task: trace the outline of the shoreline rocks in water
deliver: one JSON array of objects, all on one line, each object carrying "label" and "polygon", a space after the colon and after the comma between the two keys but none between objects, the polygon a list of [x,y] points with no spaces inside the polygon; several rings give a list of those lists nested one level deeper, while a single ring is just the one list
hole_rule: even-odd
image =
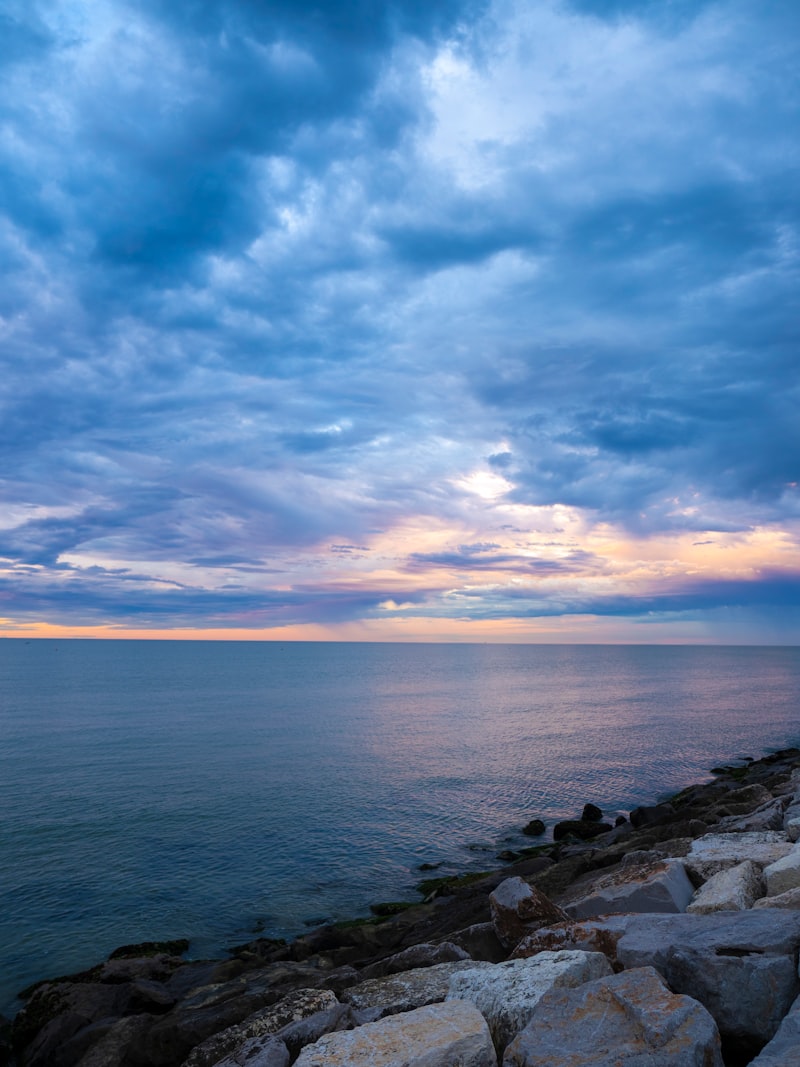
[{"label": "shoreline rocks in water", "polygon": [[86,972],[39,983],[25,992],[25,1005],[7,1031],[4,1062],[24,1067],[376,1067],[499,1067],[548,1067],[637,1063],[715,1067],[800,1067],[800,749],[792,749],[717,770],[712,782],[687,788],[666,801],[636,809],[612,827],[590,803],[548,843],[496,871],[422,882],[423,903],[380,908],[374,918],[319,927],[289,943],[260,938],[232,950],[227,960],[185,960],[185,941],[126,946]]}]

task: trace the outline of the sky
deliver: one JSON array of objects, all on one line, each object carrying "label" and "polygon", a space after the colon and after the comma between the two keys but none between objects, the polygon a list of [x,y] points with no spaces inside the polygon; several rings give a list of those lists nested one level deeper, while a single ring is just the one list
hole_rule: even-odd
[{"label": "sky", "polygon": [[798,271],[800,4],[777,0],[1,0],[0,34],[0,635],[474,641],[800,643],[800,331]]}]

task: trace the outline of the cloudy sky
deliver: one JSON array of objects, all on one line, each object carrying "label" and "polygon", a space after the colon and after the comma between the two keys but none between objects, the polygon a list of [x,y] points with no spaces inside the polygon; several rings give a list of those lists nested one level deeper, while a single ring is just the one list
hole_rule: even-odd
[{"label": "cloudy sky", "polygon": [[798,257],[800,5],[782,0],[1,0],[0,10],[0,633],[399,639],[800,642],[800,377]]}]

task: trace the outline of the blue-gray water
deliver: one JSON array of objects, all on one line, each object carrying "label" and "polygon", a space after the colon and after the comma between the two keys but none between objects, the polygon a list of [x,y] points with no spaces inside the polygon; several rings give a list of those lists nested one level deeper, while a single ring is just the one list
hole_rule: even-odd
[{"label": "blue-gray water", "polygon": [[211,954],[256,935],[297,934],[310,922],[364,913],[374,900],[413,898],[421,862],[442,863],[441,872],[490,866],[498,848],[532,843],[518,832],[531,816],[551,822],[577,813],[588,799],[614,814],[706,777],[714,762],[800,741],[800,648],[312,644],[2,640],[0,658],[0,1011],[13,1011],[13,993],[30,981],[92,965],[121,943],[187,935],[193,955]]}]

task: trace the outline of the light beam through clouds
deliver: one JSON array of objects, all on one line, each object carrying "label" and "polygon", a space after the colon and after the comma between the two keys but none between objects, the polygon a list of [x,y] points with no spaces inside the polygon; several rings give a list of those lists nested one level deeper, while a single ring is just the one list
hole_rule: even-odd
[{"label": "light beam through clouds", "polygon": [[13,0],[0,17],[0,362],[0,633],[371,639],[797,642],[800,638],[800,410],[798,327],[798,91],[800,8],[757,0],[534,0],[383,0],[366,4],[228,0],[140,4]]}]

